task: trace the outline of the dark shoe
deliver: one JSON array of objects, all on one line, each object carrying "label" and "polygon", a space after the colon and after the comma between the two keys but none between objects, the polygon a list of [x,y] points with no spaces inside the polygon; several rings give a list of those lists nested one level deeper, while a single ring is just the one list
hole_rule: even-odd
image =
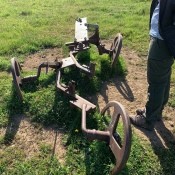
[{"label": "dark shoe", "polygon": [[[136,112],[137,115],[142,115],[146,116],[146,109],[145,108],[143,109],[137,109]],[[160,114],[157,119],[157,121],[162,121],[162,114]]]},{"label": "dark shoe", "polygon": [[146,109],[145,108],[143,109],[137,109],[136,112],[137,115],[144,115],[146,113]]},{"label": "dark shoe", "polygon": [[137,115],[133,117],[130,117],[130,120],[133,125],[143,128],[147,130],[152,131],[154,130],[154,126],[150,123],[146,122],[146,119],[144,115]]}]

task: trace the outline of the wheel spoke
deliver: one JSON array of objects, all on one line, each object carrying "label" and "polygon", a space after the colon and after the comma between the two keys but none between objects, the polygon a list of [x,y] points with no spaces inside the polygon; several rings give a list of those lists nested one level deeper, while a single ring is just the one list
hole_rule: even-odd
[{"label": "wheel spoke", "polygon": [[110,139],[110,146],[111,150],[113,153],[116,159],[118,165],[120,163],[123,157],[123,150],[118,143],[114,137],[112,136]]}]

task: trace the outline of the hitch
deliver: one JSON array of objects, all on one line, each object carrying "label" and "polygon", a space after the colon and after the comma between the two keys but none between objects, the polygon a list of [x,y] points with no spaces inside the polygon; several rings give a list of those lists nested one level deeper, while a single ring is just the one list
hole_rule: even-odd
[{"label": "hitch", "polygon": [[[42,68],[46,68],[46,73],[49,68],[55,69],[56,75],[56,85],[57,89],[63,92],[70,97],[70,102],[73,106],[77,107],[82,110],[82,120],[81,125],[82,131],[89,140],[97,140],[106,142],[109,146],[116,160],[116,164],[111,171],[111,174],[117,174],[125,166],[129,156],[131,147],[131,129],[129,117],[124,108],[119,102],[115,101],[110,102],[102,109],[101,114],[104,119],[107,117],[105,128],[103,131],[96,130],[92,129],[88,129],[86,125],[86,116],[89,111],[96,109],[96,105],[90,102],[76,94],[75,88],[76,82],[71,81],[66,85],[61,83],[61,70],[71,66],[75,66],[86,74],[91,77],[95,75],[95,64],[91,63],[89,64],[90,66],[80,64],[75,57],[77,53],[85,50],[90,49],[90,45],[93,44],[98,48],[99,55],[108,54],[111,60],[112,69],[113,68],[119,56],[122,45],[122,35],[118,33],[112,44],[110,49],[106,49],[104,44],[101,43],[99,35],[99,26],[96,24],[88,24],[86,18],[78,18],[75,23],[75,38],[73,42],[66,43],[66,45],[69,49],[69,56],[66,58],[64,58],[60,61],[56,60],[52,62],[44,62],[39,65],[36,75],[25,77],[21,77],[21,71],[22,69],[20,64],[16,58],[11,58],[11,68],[13,79],[13,83],[17,91],[18,96],[21,101],[23,101],[22,89],[23,83],[36,81],[40,76]],[[88,37],[88,31],[93,31],[94,33],[92,36]],[[120,128],[122,125],[122,129]]]}]

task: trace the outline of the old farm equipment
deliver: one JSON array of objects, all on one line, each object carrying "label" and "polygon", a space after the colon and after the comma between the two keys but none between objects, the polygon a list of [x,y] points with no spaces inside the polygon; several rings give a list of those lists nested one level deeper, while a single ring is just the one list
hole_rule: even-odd
[{"label": "old farm equipment", "polygon": [[[101,43],[99,35],[99,26],[96,24],[88,24],[86,18],[78,18],[75,23],[75,38],[73,42],[66,43],[66,45],[69,49],[69,57],[64,58],[60,61],[57,60],[52,62],[44,62],[39,65],[38,70],[36,75],[22,78],[21,75],[21,71],[22,69],[17,59],[13,58],[11,60],[12,68],[13,82],[18,94],[20,100],[22,101],[23,99],[21,88],[25,82],[31,82],[36,80],[40,77],[41,69],[44,68],[51,68],[56,70],[57,77],[56,82],[57,89],[62,91],[70,97],[70,103],[74,106],[79,107],[82,111],[82,118],[81,127],[83,132],[89,140],[98,140],[106,142],[109,146],[111,150],[115,157],[116,161],[115,165],[110,174],[117,174],[125,166],[129,156],[131,145],[131,128],[129,119],[127,114],[123,106],[119,102],[115,101],[110,102],[102,109],[101,113],[102,117],[107,117],[108,118],[105,130],[103,131],[92,129],[88,129],[86,126],[86,117],[89,111],[93,110],[97,107],[94,104],[79,96],[75,91],[75,81],[70,81],[67,86],[61,82],[62,72],[66,67],[74,66],[81,70],[86,74],[90,76],[93,76],[95,72],[95,64],[90,63],[88,67],[80,64],[75,57],[77,53],[86,50],[90,48],[90,44],[96,45],[98,49],[99,54],[108,54],[111,60],[112,67],[114,66],[119,56],[122,45],[122,38],[121,33],[117,35],[112,44],[110,49],[106,49],[105,46]],[[89,30],[93,31],[92,36],[88,37]],[[118,128],[122,125],[122,129]]]}]

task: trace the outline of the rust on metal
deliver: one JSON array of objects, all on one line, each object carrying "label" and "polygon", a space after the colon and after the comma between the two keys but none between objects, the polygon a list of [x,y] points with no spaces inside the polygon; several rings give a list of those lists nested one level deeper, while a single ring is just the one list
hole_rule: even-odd
[{"label": "rust on metal", "polygon": [[111,53],[109,54],[111,58],[111,64],[113,69],[116,64],[122,47],[122,36],[119,32],[119,35],[118,33],[114,40],[111,46]]},{"label": "rust on metal", "polygon": [[[123,106],[118,102],[114,101],[110,102],[105,106],[101,112],[102,116],[105,117],[109,109],[112,108],[114,109],[112,115],[110,115],[110,121],[107,125],[105,130],[103,131],[92,129],[88,129],[86,125],[86,114],[92,110],[96,109],[96,105],[81,97],[76,93],[76,84],[73,80],[69,81],[68,85],[61,83],[61,71],[68,67],[74,66],[81,70],[84,73],[91,77],[95,75],[95,63],[89,63],[89,66],[85,65],[82,65],[77,61],[76,56],[79,52],[86,50],[90,48],[90,44],[94,44],[97,48],[100,55],[104,54],[108,54],[111,59],[112,70],[113,69],[118,59],[122,45],[122,35],[118,33],[112,44],[110,49],[105,48],[105,46],[101,43],[99,35],[99,26],[96,24],[87,24],[87,18],[78,18],[75,23],[75,37],[73,42],[66,43],[66,45],[69,49],[69,56],[66,58],[64,58],[60,61],[48,62],[44,62],[39,65],[36,75],[24,77],[21,76],[21,68],[20,64],[16,58],[11,58],[11,69],[13,78],[13,82],[18,94],[20,100],[22,101],[23,99],[22,91],[21,90],[23,83],[30,82],[37,80],[40,76],[42,68],[45,68],[47,73],[49,68],[55,69],[56,75],[56,86],[60,91],[65,93],[66,95],[70,97],[70,104],[77,107],[82,110],[82,120],[81,125],[82,131],[89,140],[97,140],[106,142],[109,146],[116,160],[115,166],[111,172],[113,175],[118,173],[125,166],[129,156],[131,145],[131,128],[128,116]],[[94,32],[92,36],[88,36],[88,31]],[[123,127],[123,130],[118,129],[122,123]]]},{"label": "rust on metal", "polygon": [[[112,174],[117,174],[125,165],[129,157],[131,146],[131,127],[129,118],[124,108],[119,102],[115,101],[111,101],[102,109],[101,114],[104,116],[106,113],[110,108],[114,108],[114,110],[112,114],[111,115],[111,121],[107,129],[110,133],[110,137],[109,146],[111,149],[116,159],[116,165],[112,171]],[[123,138],[122,139],[117,129],[122,123],[123,127],[123,130],[120,132],[122,132]],[[119,122],[119,120],[121,117],[121,122]]]},{"label": "rust on metal", "polygon": [[86,136],[89,140],[97,140],[106,141],[108,144],[110,136],[110,132],[108,131],[101,131],[93,129],[87,129],[86,124],[86,114],[88,106],[85,104],[83,104],[82,109],[82,121],[81,125],[82,131]]},{"label": "rust on metal", "polygon": [[36,80],[40,77],[41,71],[42,68],[46,68],[46,73],[48,68],[52,68],[58,70],[56,69],[60,69],[63,63],[62,61],[58,62],[59,61],[49,62],[45,62],[41,63],[38,67],[37,74],[35,75],[23,77],[21,75],[22,68],[21,68],[20,64],[16,58],[12,58],[11,61],[11,70],[13,78],[13,83],[17,91],[18,95],[20,101],[23,101],[23,97],[22,93],[21,88],[23,84],[23,83],[35,81]]},{"label": "rust on metal", "polygon": [[11,70],[13,78],[13,83],[17,91],[18,95],[18,96],[21,102],[23,99],[22,92],[20,87],[22,83],[21,72],[22,69],[19,63],[16,58],[12,58],[11,61]]},{"label": "rust on metal", "polygon": [[71,92],[70,87],[60,83],[61,81],[61,71],[58,71],[57,76],[57,88],[63,92],[67,95],[71,96],[73,98],[70,101],[70,103],[74,106],[79,107],[77,108],[83,109],[83,104],[86,104],[87,106],[86,110],[88,111],[93,110],[97,107],[96,106],[90,102],[76,94],[75,93],[74,91],[72,94],[72,90]]}]

